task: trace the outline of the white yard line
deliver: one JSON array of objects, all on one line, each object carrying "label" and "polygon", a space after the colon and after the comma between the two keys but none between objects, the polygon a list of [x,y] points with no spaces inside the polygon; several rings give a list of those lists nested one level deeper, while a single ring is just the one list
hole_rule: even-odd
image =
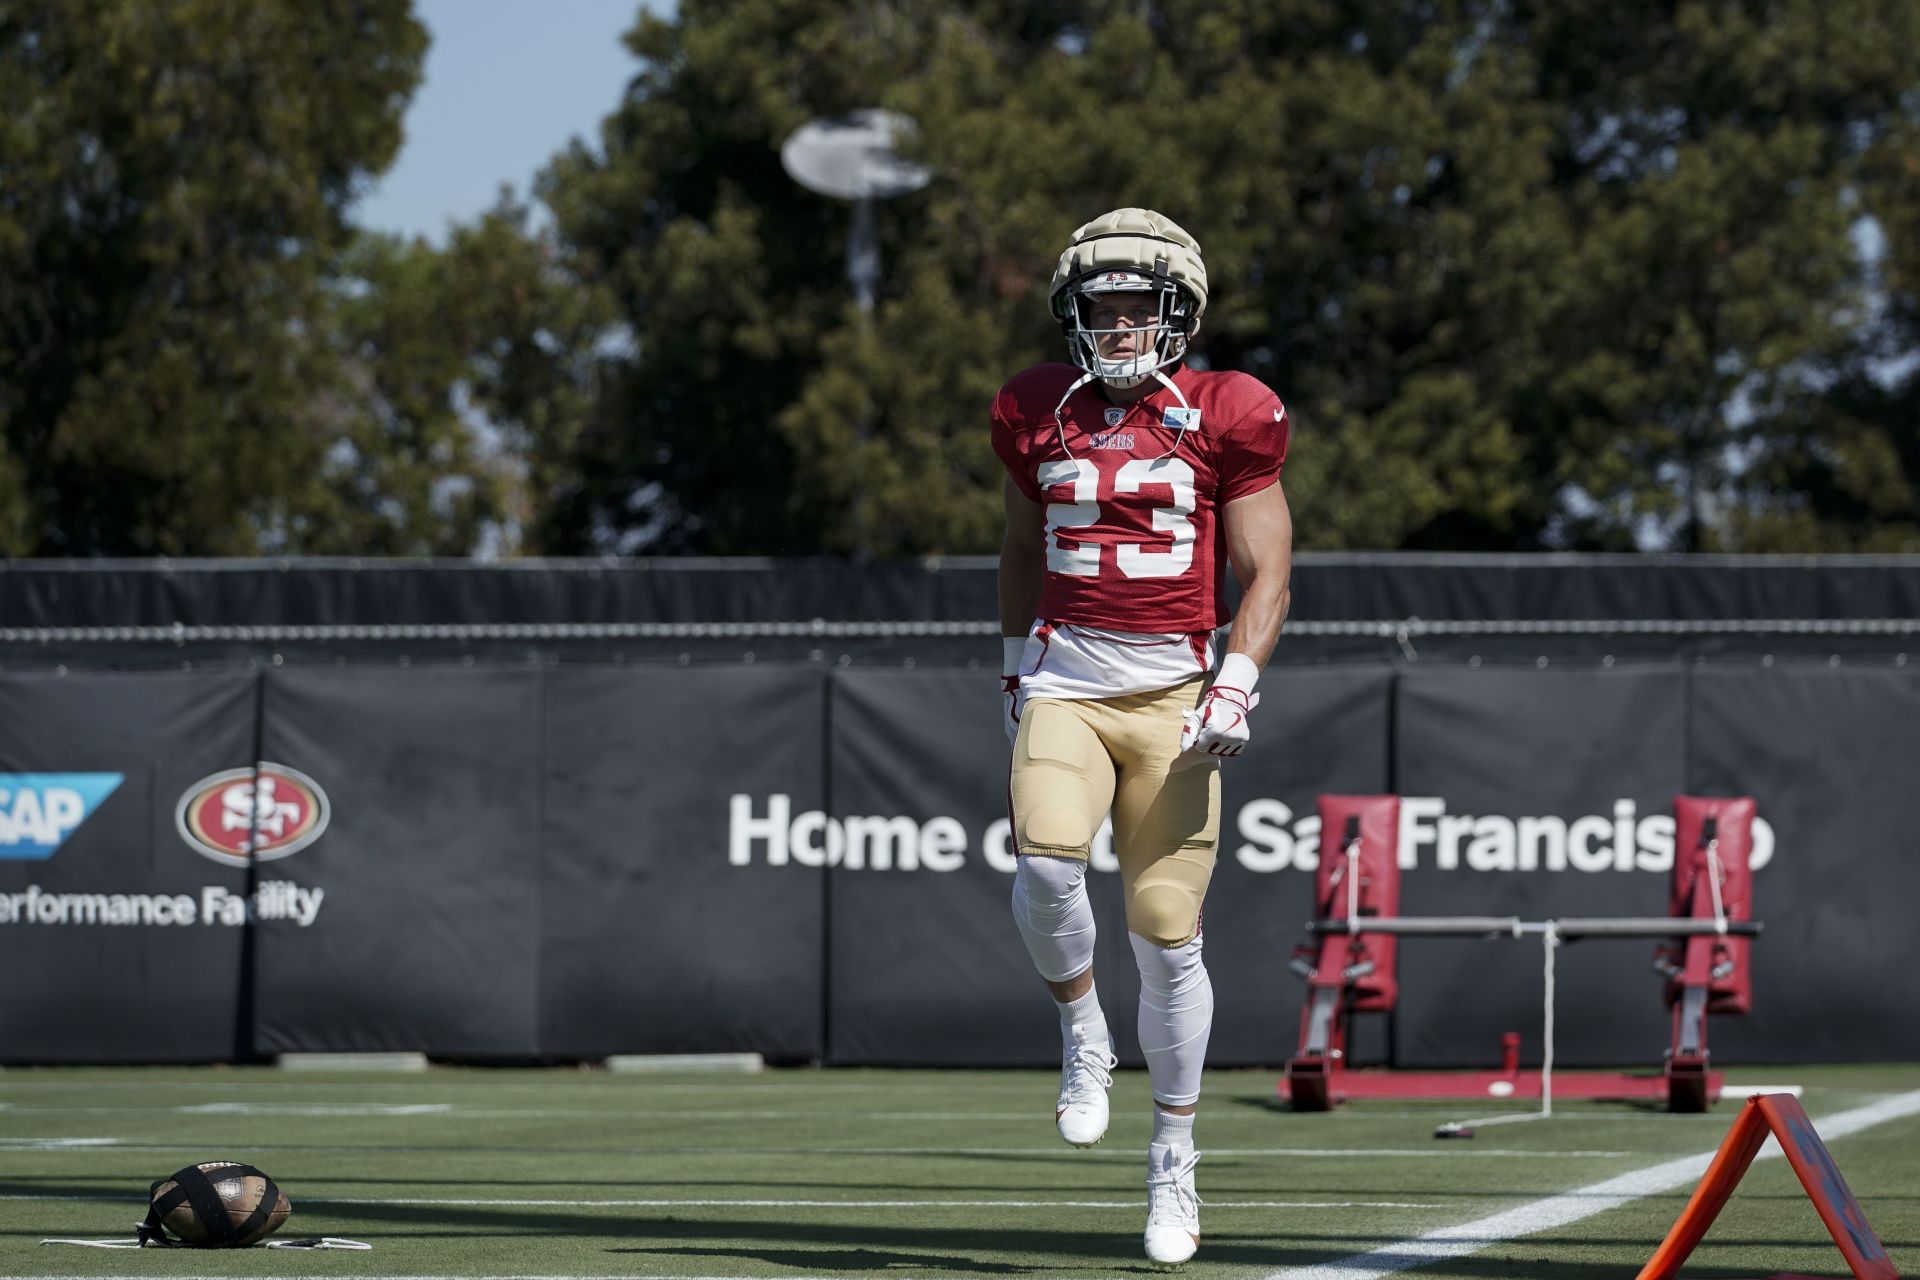
[{"label": "white yard line", "polygon": [[1030,1121],[1045,1112],[1032,1108],[1016,1111],[888,1111],[860,1110],[830,1111],[817,1109],[711,1110],[624,1108],[481,1108],[446,1102],[403,1104],[224,1102],[159,1108],[146,1106],[18,1106],[2,1108],[15,1115],[70,1114],[176,1114],[350,1118],[434,1116],[464,1119],[489,1118],[626,1118],[656,1120],[810,1120],[823,1117],[901,1121]]},{"label": "white yard line", "polygon": [[[1462,1257],[1545,1230],[1562,1227],[1646,1197],[1699,1181],[1715,1153],[1708,1152],[1672,1160],[1536,1201],[1464,1224],[1436,1229],[1403,1243],[1334,1261],[1273,1272],[1265,1280],[1370,1280],[1441,1261]],[[1920,1114],[1920,1090],[1814,1120],[1814,1128],[1828,1142],[1893,1120]],[[1771,1158],[1782,1154],[1777,1143],[1770,1139],[1757,1158]]]},{"label": "white yard line", "polygon": [[[443,1102],[394,1104],[340,1103],[274,1103],[219,1102],[179,1106],[169,1109],[176,1114],[213,1115],[249,1115],[328,1117],[376,1117],[386,1118],[423,1115],[442,1116],[452,1113],[453,1104]],[[52,1112],[60,1108],[22,1108],[21,1110]],[[138,1112],[143,1108],[108,1109],[99,1107],[100,1111],[116,1110]]]},{"label": "white yard line", "polygon": [[285,1080],[27,1080],[12,1071],[0,1071],[0,1097],[18,1090],[65,1090],[79,1094],[93,1094],[114,1088],[149,1094],[163,1087],[201,1095],[259,1090],[274,1092],[365,1094],[374,1090],[473,1092],[477,1094],[538,1094],[545,1099],[562,1092],[579,1096],[624,1096],[638,1094],[854,1094],[866,1099],[880,1091],[886,1094],[1007,1094],[1009,1078],[923,1082],[912,1080],[828,1080],[815,1073],[796,1073],[790,1080],[745,1080],[732,1077],[711,1080],[661,1080],[645,1075],[587,1075],[571,1075],[565,1080],[534,1080],[521,1084],[489,1079],[462,1079],[428,1073],[427,1079],[317,1080],[301,1075]]},{"label": "white yard line", "polygon": [[[941,1208],[1059,1209],[1068,1208],[1140,1210],[1146,1206],[1146,1199],[1108,1200],[978,1200],[956,1199],[910,1200],[754,1199],[689,1198],[605,1199],[486,1198],[339,1198],[302,1196],[299,1203],[305,1206],[651,1208],[713,1207],[724,1208],[922,1209]],[[1244,1209],[1438,1209],[1446,1206],[1438,1203],[1382,1201],[1208,1201],[1209,1208],[1225,1210]],[[0,1202],[144,1202],[138,1197],[121,1195],[47,1194],[0,1194]]]},{"label": "white yard line", "polygon": [[[604,1147],[556,1146],[416,1146],[385,1144],[294,1144],[262,1145],[249,1143],[248,1153],[321,1152],[325,1153],[476,1154],[540,1155],[559,1154],[645,1158],[654,1156],[761,1157],[770,1155],[975,1157],[982,1156],[1054,1156],[1076,1160],[1138,1160],[1138,1152],[1121,1148],[1073,1152],[1057,1144],[1025,1147],[836,1147],[821,1145],[769,1147],[715,1146]],[[1201,1148],[1215,1158],[1360,1159],[1376,1158],[1561,1160],[1571,1158],[1612,1159],[1634,1154],[1630,1151],[1545,1149],[1525,1150],[1486,1147],[1412,1148]],[[142,1142],[109,1137],[91,1138],[42,1137],[0,1139],[0,1149],[32,1149],[75,1154],[96,1150],[127,1151],[197,1151],[206,1145]]]},{"label": "white yard line", "polygon": [[[953,1200],[709,1199],[555,1200],[531,1199],[336,1199],[307,1197],[304,1202],[319,1205],[362,1205],[511,1207],[667,1207],[879,1209],[968,1208],[1037,1209],[1079,1208],[1140,1210],[1146,1207],[1146,1198],[1122,1200]],[[1224,1210],[1243,1209],[1438,1209],[1446,1206],[1436,1203],[1345,1201],[1208,1201],[1209,1208]]]}]

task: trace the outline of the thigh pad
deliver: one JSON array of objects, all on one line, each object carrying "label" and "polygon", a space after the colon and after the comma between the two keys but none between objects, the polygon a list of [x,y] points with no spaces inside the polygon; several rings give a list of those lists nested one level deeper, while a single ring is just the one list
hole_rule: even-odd
[{"label": "thigh pad", "polygon": [[1112,803],[1116,770],[1105,745],[1077,704],[1058,700],[1036,700],[1025,707],[1014,752],[1011,785],[1015,846],[1017,853],[1084,859],[1090,856],[1092,842]]}]

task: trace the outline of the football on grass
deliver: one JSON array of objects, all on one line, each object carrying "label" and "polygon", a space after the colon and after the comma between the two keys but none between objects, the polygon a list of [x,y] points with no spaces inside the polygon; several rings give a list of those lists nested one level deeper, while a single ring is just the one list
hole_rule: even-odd
[{"label": "football on grass", "polygon": [[161,1215],[160,1224],[185,1244],[202,1247],[242,1247],[253,1244],[279,1228],[291,1213],[288,1199],[269,1178],[248,1166],[223,1160],[192,1166],[153,1186],[152,1201],[157,1205],[170,1198],[197,1174],[203,1174],[216,1196],[227,1223],[206,1220],[191,1195],[182,1197]]}]

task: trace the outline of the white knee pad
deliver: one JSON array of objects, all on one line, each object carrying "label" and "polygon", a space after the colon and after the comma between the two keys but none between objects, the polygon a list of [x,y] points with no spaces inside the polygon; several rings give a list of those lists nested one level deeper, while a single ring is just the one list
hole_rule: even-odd
[{"label": "white knee pad", "polygon": [[1197,1103],[1214,1008],[1213,990],[1202,957],[1202,938],[1198,935],[1179,947],[1164,948],[1136,934],[1129,934],[1141,979],[1138,1031],[1139,1042],[1148,1066],[1153,1095],[1158,1102],[1175,1106]]},{"label": "white knee pad", "polygon": [[1094,959],[1095,923],[1085,885],[1088,864],[1084,860],[1034,855],[1019,855],[1012,893],[1013,914],[1039,974],[1049,982],[1064,982],[1086,971]]}]

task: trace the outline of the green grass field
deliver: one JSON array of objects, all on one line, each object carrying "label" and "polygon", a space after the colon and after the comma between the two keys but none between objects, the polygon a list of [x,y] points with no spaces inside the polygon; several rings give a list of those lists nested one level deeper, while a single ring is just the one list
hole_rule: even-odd
[{"label": "green grass field", "polygon": [[[1118,1076],[1113,1129],[1098,1149],[1066,1149],[1051,1131],[1054,1076],[1035,1072],[792,1070],[750,1075],[610,1075],[601,1072],[441,1069],[411,1076],[215,1069],[8,1069],[0,1078],[0,1276],[483,1276],[796,1277],[1118,1276],[1153,1272],[1141,1253],[1149,1098],[1143,1072]],[[1729,1100],[1705,1116],[1677,1116],[1621,1104],[1565,1104],[1551,1120],[1486,1128],[1473,1141],[1435,1141],[1437,1122],[1498,1111],[1491,1105],[1368,1103],[1325,1115],[1294,1115],[1275,1104],[1271,1072],[1211,1073],[1199,1120],[1204,1241],[1183,1277],[1266,1280],[1587,1190],[1581,1214],[1602,1203],[1593,1185],[1717,1147],[1738,1107]],[[39,1245],[44,1236],[131,1236],[150,1182],[192,1161],[245,1159],[272,1174],[296,1206],[283,1235],[342,1235],[373,1243],[373,1252],[106,1250]],[[1501,1277],[1632,1278],[1684,1205],[1692,1180],[1530,1235],[1476,1226],[1468,1253],[1419,1264],[1404,1274],[1483,1280]],[[1685,1272],[1724,1280],[1790,1271],[1841,1277],[1848,1271],[1784,1159],[1758,1161]],[[1832,1140],[1831,1150],[1899,1270],[1920,1275],[1920,1116],[1907,1114]],[[1740,1069],[1731,1079],[1805,1085],[1803,1103],[1815,1122],[1920,1088],[1920,1066]],[[1358,1280],[1382,1267],[1356,1263],[1314,1274]]]}]

